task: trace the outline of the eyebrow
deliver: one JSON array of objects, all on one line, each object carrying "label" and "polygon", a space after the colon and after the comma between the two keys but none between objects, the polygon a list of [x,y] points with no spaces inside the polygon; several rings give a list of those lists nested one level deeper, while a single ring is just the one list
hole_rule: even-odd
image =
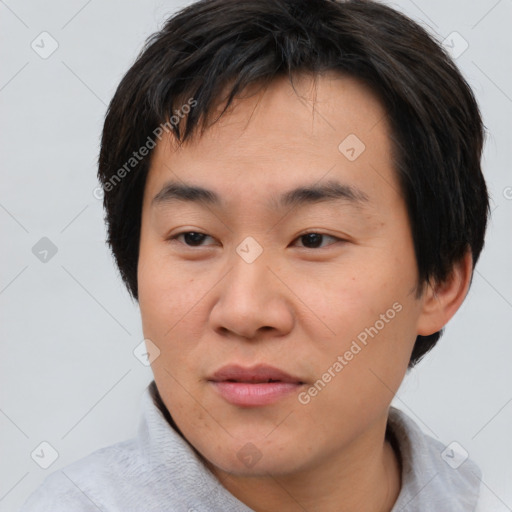
[{"label": "eyebrow", "polygon": [[[344,201],[359,206],[369,201],[368,195],[356,187],[332,180],[322,184],[300,186],[289,191],[283,193],[277,198],[270,198],[269,206],[274,209],[281,209],[329,201]],[[224,202],[218,194],[211,190],[198,186],[174,182],[169,182],[156,194],[152,201],[152,206],[170,204],[176,201],[192,202],[209,206],[222,206]]]}]

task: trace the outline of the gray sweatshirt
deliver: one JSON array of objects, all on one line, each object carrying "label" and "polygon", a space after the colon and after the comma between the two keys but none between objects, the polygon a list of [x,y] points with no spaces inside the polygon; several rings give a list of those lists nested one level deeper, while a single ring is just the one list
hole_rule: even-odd
[{"label": "gray sweatshirt", "polygon": [[[172,426],[172,419],[164,407],[153,380],[144,393],[142,400],[142,413],[136,437],[101,449],[49,475],[23,505],[21,512],[254,512],[224,488],[204,464],[200,457]],[[396,408],[390,407],[388,430],[400,455],[402,466],[402,488],[392,512],[506,512],[512,511],[481,480],[481,472],[470,459],[464,460],[464,454],[458,446],[452,444],[447,447],[422,432],[412,419]]]}]

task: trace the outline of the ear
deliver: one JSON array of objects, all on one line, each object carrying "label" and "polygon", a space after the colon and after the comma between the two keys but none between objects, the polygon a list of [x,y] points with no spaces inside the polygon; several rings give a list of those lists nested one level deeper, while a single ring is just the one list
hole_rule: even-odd
[{"label": "ear", "polygon": [[423,305],[418,321],[417,330],[417,335],[427,336],[439,331],[445,326],[459,308],[464,300],[469,289],[472,273],[472,256],[469,249],[460,261],[455,263],[450,274],[444,281],[435,283],[427,286],[423,293],[422,299]]}]

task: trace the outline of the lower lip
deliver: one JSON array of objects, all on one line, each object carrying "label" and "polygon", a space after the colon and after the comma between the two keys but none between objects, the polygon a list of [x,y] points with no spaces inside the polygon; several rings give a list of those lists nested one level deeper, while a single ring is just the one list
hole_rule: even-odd
[{"label": "lower lip", "polygon": [[224,381],[219,382],[211,381],[217,392],[226,400],[234,405],[243,406],[259,406],[271,404],[297,391],[303,385],[298,383],[273,382],[267,383],[257,383],[253,384],[249,383]]}]

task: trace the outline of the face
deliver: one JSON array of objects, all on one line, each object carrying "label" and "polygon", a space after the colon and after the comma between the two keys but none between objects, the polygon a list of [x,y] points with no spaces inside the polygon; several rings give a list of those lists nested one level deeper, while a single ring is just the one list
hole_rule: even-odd
[{"label": "face", "polygon": [[418,329],[422,303],[415,295],[418,274],[408,218],[392,163],[389,131],[383,106],[365,86],[355,79],[326,73],[314,81],[308,75],[295,80],[295,92],[287,79],[279,79],[267,88],[237,101],[232,109],[202,135],[179,148],[171,140],[161,141],[154,152],[144,194],[138,273],[138,289],[144,336],[161,351],[151,365],[162,399],[183,434],[213,467],[241,475],[287,474],[314,469],[329,460],[372,447],[383,435],[388,407],[405,374]]}]

